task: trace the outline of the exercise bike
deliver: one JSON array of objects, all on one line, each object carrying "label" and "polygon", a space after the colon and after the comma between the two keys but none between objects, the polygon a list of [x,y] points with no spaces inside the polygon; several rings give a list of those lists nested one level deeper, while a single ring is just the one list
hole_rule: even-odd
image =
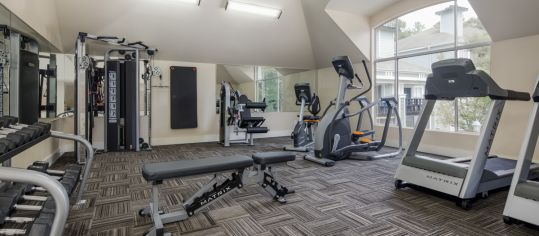
[{"label": "exercise bike", "polygon": [[[300,106],[300,111],[298,116],[298,120],[290,137],[293,139],[293,146],[288,146],[284,147],[284,151],[291,151],[306,152],[311,151],[312,147],[314,143],[314,129],[316,125],[320,120],[320,117],[316,115],[319,113],[321,108],[317,94],[311,94],[310,83],[297,83],[294,87],[296,98],[296,105]],[[305,116],[304,114],[306,108],[313,115]]]},{"label": "exercise bike", "polygon": [[[372,127],[372,114],[370,114],[370,109],[380,103],[371,103],[363,95],[370,91],[372,85],[372,81],[365,61],[362,62],[368,78],[369,87],[359,94],[349,100],[345,100],[346,96],[346,91],[352,89],[363,89],[363,83],[359,77],[355,74],[349,58],[345,56],[333,58],[332,63],[340,77],[340,84],[337,98],[328,107],[322,119],[319,123],[315,136],[314,151],[314,156],[310,155],[306,155],[304,159],[327,166],[333,166],[337,161],[349,158],[354,153],[368,153],[367,157],[360,157],[356,159],[375,159],[385,157],[393,157],[399,155],[402,151],[402,128],[400,119],[397,109],[397,100],[394,98],[383,98],[379,101],[387,108],[386,118],[381,140],[373,140],[375,130],[361,130],[362,116],[366,112],[371,120]],[[399,149],[395,152],[383,154],[379,152],[384,147],[391,120],[394,115],[399,129],[400,145]],[[354,132],[351,131],[350,118],[358,115],[358,124]],[[357,102],[361,107],[357,112],[350,114],[349,109],[350,105]],[[352,84],[355,78],[361,86]],[[333,105],[335,109],[330,109]]]}]

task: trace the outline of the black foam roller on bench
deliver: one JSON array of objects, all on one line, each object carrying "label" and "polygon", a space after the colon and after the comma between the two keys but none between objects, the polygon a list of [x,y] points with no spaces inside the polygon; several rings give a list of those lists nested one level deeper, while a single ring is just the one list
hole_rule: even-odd
[{"label": "black foam roller on bench", "polygon": [[249,133],[267,133],[269,131],[267,127],[248,127],[247,129],[246,127],[246,132]]}]

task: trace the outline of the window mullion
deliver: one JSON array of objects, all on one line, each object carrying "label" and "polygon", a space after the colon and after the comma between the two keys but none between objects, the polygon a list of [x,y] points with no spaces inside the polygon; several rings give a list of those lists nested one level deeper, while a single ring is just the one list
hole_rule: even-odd
[{"label": "window mullion", "polygon": [[[457,26],[458,22],[457,18],[458,8],[458,4],[457,0],[454,0],[454,5],[453,9],[454,17],[454,58],[458,58],[458,49],[457,51],[458,42],[457,44],[458,38],[458,30]],[[459,108],[458,104],[459,102],[459,98],[456,98],[454,102],[454,122],[455,132],[459,132]]]},{"label": "window mullion", "polygon": [[[398,60],[394,60],[394,97],[399,101],[399,81],[398,64]],[[398,51],[398,46],[399,28],[398,30],[399,24],[399,19],[397,18],[395,22],[396,26],[394,27],[395,29],[394,48],[394,57],[397,57]],[[400,103],[398,102],[397,105],[398,107]]]}]

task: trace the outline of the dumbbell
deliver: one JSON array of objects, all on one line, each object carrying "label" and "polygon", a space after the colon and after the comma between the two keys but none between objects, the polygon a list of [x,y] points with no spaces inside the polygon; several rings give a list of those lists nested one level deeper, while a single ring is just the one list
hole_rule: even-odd
[{"label": "dumbbell", "polygon": [[40,213],[33,223],[28,235],[31,236],[49,235],[54,218],[54,214],[56,209],[54,199],[50,198],[48,198],[48,199],[44,204]]},{"label": "dumbbell", "polygon": [[24,142],[23,137],[17,134],[10,134],[6,135],[0,135],[0,155],[1,155],[10,151],[23,144],[24,144]]},{"label": "dumbbell", "polygon": [[13,197],[19,199],[31,201],[39,201],[43,202],[47,200],[47,197],[41,196],[26,195],[26,194],[31,192],[34,190],[32,185],[16,183],[11,186],[4,191],[0,193],[0,198],[3,197]]},{"label": "dumbbell", "polygon": [[26,235],[30,236],[33,236],[50,235],[50,231],[54,220],[54,213],[46,213],[42,212],[38,216],[33,223],[31,228],[28,234]]},{"label": "dumbbell", "polygon": [[[43,206],[34,206],[20,205],[14,204],[7,212],[5,207],[0,208],[0,224],[3,224],[7,222],[13,223],[24,224],[32,223],[30,231],[23,229],[0,229],[0,234],[15,235],[48,235],[54,219],[54,215],[55,209],[54,199],[46,196],[46,200]],[[35,218],[27,217],[10,217],[10,213],[14,210],[39,211],[39,215]],[[4,201],[4,203],[11,204],[11,201]],[[0,198],[0,203],[3,203],[1,196]]]},{"label": "dumbbell", "polygon": [[21,135],[24,135],[25,141],[29,141],[35,137],[38,137],[40,132],[42,132],[38,129],[43,129],[37,127],[33,128],[21,127],[11,127],[10,123],[11,124],[12,120],[4,117],[0,117],[0,128],[2,128],[0,132],[4,134],[11,133],[19,131],[21,131]]},{"label": "dumbbell", "polygon": [[64,187],[70,196],[80,178],[81,166],[74,164],[69,164],[66,166],[66,170],[62,171],[58,170],[53,170],[49,169],[49,162],[37,161],[28,167],[28,169],[48,174],[53,178],[57,178]]},{"label": "dumbbell", "polygon": [[0,138],[8,138],[14,142],[17,146],[17,147],[22,145],[23,144],[32,140],[33,138],[32,134],[29,133],[28,130],[21,130],[21,131],[6,129],[2,128],[1,130],[0,128]]},{"label": "dumbbell", "polygon": [[50,124],[42,123],[37,123],[33,125],[18,124],[18,118],[9,116],[5,116],[0,118],[0,128],[1,126],[0,134],[4,134],[15,133],[22,137],[24,140],[24,142],[28,142],[45,134],[50,132]]},{"label": "dumbbell", "polygon": [[66,165],[66,170],[55,170],[49,169],[50,165],[49,162],[43,161],[34,161],[31,166],[36,170],[51,175],[55,175],[62,176],[66,174],[67,173],[75,173],[79,175],[81,171],[81,166],[76,164],[70,164]]},{"label": "dumbbell", "polygon": [[18,119],[17,117],[9,116],[2,116],[4,117],[0,117],[0,122],[4,123],[4,127],[16,129],[21,129],[25,128],[32,129],[36,131],[38,136],[40,136],[50,132],[51,128],[51,124],[47,123],[38,122],[31,125],[22,124],[18,123]]}]

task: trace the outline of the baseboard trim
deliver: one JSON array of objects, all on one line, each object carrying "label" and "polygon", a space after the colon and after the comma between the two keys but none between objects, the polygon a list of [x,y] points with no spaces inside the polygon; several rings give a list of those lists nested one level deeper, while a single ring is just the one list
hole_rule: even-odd
[{"label": "baseboard trim", "polygon": [[[171,137],[166,137],[160,138],[152,137],[152,146],[172,145],[179,144],[201,143],[208,142],[218,142],[220,136],[212,134],[213,135],[195,135],[191,136]],[[267,133],[263,134],[254,134],[255,143],[257,138],[262,138],[281,137],[285,137],[290,136],[290,130],[284,130],[282,131],[271,131]],[[244,136],[237,136],[238,138],[242,138]],[[236,139],[236,136],[234,136],[233,139]]]},{"label": "baseboard trim", "polygon": [[65,152],[60,148],[57,149],[57,150],[43,159],[42,161],[48,162],[51,165],[55,163]]}]

